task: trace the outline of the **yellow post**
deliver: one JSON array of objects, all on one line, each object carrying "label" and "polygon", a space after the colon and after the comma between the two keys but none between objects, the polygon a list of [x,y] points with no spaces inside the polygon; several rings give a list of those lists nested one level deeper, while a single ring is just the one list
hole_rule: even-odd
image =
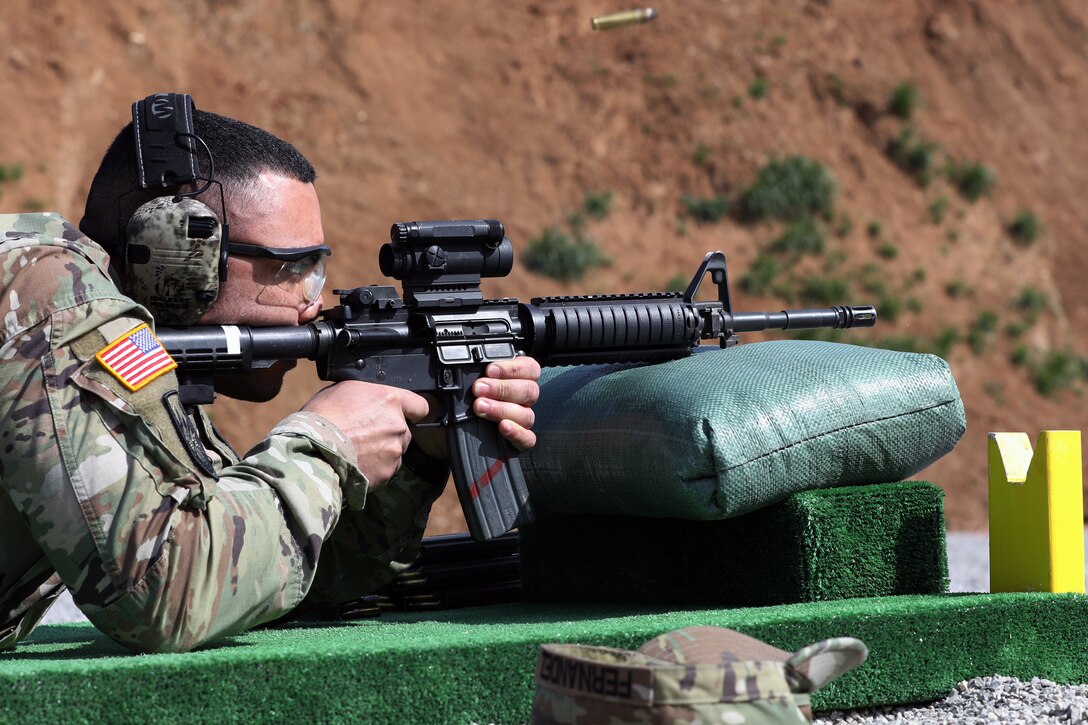
[{"label": "yellow post", "polygon": [[1026,433],[989,433],[989,484],[990,591],[995,592],[1041,591],[1046,592],[1085,592],[1083,499],[1080,431],[1042,431],[1034,453]]}]

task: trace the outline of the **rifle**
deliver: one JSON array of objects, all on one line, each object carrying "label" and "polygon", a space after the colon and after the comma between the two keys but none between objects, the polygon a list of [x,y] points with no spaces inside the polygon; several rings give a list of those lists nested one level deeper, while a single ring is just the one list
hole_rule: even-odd
[{"label": "rifle", "polygon": [[[506,276],[513,267],[513,247],[498,220],[396,222],[378,255],[382,275],[402,281],[403,298],[392,285],[371,285],[336,291],[341,304],[322,313],[321,321],[290,327],[214,326],[156,330],[160,341],[178,364],[181,401],[190,406],[214,401],[213,375],[259,370],[283,359],[313,359],[320,379],[331,381],[356,380],[397,386],[414,392],[436,395],[445,408],[436,425],[446,425],[455,486],[473,538],[490,539],[532,519],[527,490],[518,459],[495,425],[472,414],[472,386],[491,362],[528,354],[543,365],[662,361],[688,356],[701,340],[717,339],[723,349],[738,343],[738,333],[775,329],[870,327],[877,321],[873,306],[733,313],[724,254],[708,252],[685,292],[539,297],[527,304],[511,298],[483,299],[480,278]],[[716,301],[696,301],[697,292],[707,272],[718,289]]]}]

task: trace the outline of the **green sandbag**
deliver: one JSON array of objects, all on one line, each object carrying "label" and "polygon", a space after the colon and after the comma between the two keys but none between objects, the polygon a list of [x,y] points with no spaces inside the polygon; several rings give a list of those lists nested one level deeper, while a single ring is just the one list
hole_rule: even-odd
[{"label": "green sandbag", "polygon": [[548,368],[541,379],[541,400],[535,405],[537,446],[520,459],[536,513],[599,513],[698,520],[722,519],[752,511],[799,491],[833,486],[897,481],[910,477],[951,450],[965,431],[964,408],[947,363],[939,357],[817,341],[790,340],[745,344],[728,349],[700,348],[691,357],[653,365],[601,365]]}]

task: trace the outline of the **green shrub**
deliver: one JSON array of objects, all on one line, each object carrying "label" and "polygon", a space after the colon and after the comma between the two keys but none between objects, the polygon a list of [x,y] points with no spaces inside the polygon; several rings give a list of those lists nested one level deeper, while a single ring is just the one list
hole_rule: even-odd
[{"label": "green shrub", "polygon": [[935,143],[915,138],[913,129],[909,127],[902,130],[898,138],[889,142],[887,150],[888,155],[899,168],[913,177],[920,185],[925,186],[931,182],[937,170],[937,156],[939,148]]},{"label": "green shrub", "polygon": [[731,206],[729,199],[724,196],[718,196],[702,198],[685,194],[681,196],[680,201],[686,213],[698,223],[710,223],[717,222],[728,214]]},{"label": "green shrub", "polygon": [[804,304],[827,307],[833,305],[842,304],[849,294],[849,286],[844,280],[832,277],[809,277],[804,280],[800,292],[800,298]]},{"label": "green shrub", "polygon": [[22,177],[23,171],[21,164],[14,164],[8,165],[0,164],[0,183],[5,182],[12,182],[17,181]]},{"label": "green shrub", "polygon": [[757,100],[765,97],[768,91],[768,85],[766,80],[760,76],[756,76],[749,85],[748,89],[748,93],[750,97]]},{"label": "green shrub", "polygon": [[881,236],[883,232],[883,223],[879,220],[871,220],[866,227],[866,232],[869,237],[875,239]]},{"label": "green shrub", "polygon": [[818,255],[824,251],[826,244],[826,235],[823,229],[810,219],[802,219],[791,224],[769,245],[772,252],[799,256],[807,254]]},{"label": "green shrub", "polygon": [[1068,387],[1084,377],[1085,371],[1084,361],[1068,352],[1052,350],[1043,356],[1041,360],[1029,366],[1035,388],[1039,393],[1045,396],[1050,396],[1059,390]]},{"label": "green shrub", "polygon": [[682,273],[676,273],[668,282],[665,289],[670,292],[681,292],[685,291],[690,283],[691,279]]},{"label": "green shrub", "polygon": [[711,148],[705,144],[699,144],[694,151],[692,155],[692,160],[697,166],[704,167],[709,163],[711,156]]},{"label": "green shrub", "polygon": [[903,120],[909,120],[920,103],[920,97],[916,86],[909,82],[904,82],[897,85],[890,95],[887,108],[889,113]]},{"label": "green shrub", "polygon": [[990,345],[997,327],[998,317],[995,312],[989,310],[981,312],[972,322],[968,331],[968,343],[975,355],[982,355]]},{"label": "green shrub", "polygon": [[1009,226],[1009,231],[1015,241],[1025,246],[1032,244],[1041,235],[1043,230],[1041,222],[1036,215],[1029,210],[1021,208],[1018,212]]},{"label": "green shrub", "polygon": [[890,242],[884,241],[877,246],[877,254],[882,258],[888,260],[892,260],[898,257],[899,251],[898,247]]},{"label": "green shrub", "polygon": [[975,202],[984,195],[988,195],[996,182],[996,174],[991,168],[978,162],[951,162],[947,168],[947,174],[950,180],[964,198],[971,202]]},{"label": "green shrub", "polygon": [[1031,286],[1024,287],[1012,303],[1012,307],[1021,313],[1029,325],[1035,323],[1039,315],[1050,308],[1049,295]]},{"label": "green shrub", "polygon": [[767,295],[773,290],[780,273],[780,262],[772,257],[760,254],[754,261],[741,279],[741,286],[744,291],[753,295]]},{"label": "green shrub", "polygon": [[946,359],[951,352],[952,348],[960,340],[960,333],[956,328],[949,326],[943,328],[934,339],[932,349],[932,353]]},{"label": "green shrub", "polygon": [[901,315],[903,311],[904,303],[899,297],[885,293],[878,300],[876,305],[879,317],[882,321],[895,322]]},{"label": "green shrub", "polygon": [[593,242],[578,235],[572,236],[555,227],[550,227],[539,236],[530,240],[524,256],[524,261],[527,268],[536,273],[564,282],[579,280],[591,268],[597,266],[607,266],[610,262]]},{"label": "green shrub", "polygon": [[1010,356],[1010,362],[1017,366],[1023,366],[1028,364],[1031,357],[1029,347],[1025,344],[1021,343],[1014,348]]},{"label": "green shrub", "polygon": [[611,191],[590,191],[586,193],[584,200],[583,206],[587,215],[596,220],[600,220],[606,217],[610,210],[613,199],[613,195]]},{"label": "green shrub", "polygon": [[854,227],[854,222],[849,216],[845,214],[839,217],[836,227],[836,235],[841,238],[847,237],[852,231]]},{"label": "green shrub", "polygon": [[946,196],[942,195],[934,199],[929,206],[929,217],[931,222],[935,224],[939,224],[943,222],[950,203]]},{"label": "green shrub", "polygon": [[952,298],[959,298],[967,296],[972,293],[972,289],[962,280],[953,280],[946,284],[945,289],[947,295]]},{"label": "green shrub", "polygon": [[772,160],[761,168],[753,185],[746,190],[742,198],[742,210],[745,218],[754,221],[769,219],[792,221],[819,214],[827,218],[832,218],[836,189],[834,181],[825,166],[819,162],[802,156],[792,156],[781,160]]}]

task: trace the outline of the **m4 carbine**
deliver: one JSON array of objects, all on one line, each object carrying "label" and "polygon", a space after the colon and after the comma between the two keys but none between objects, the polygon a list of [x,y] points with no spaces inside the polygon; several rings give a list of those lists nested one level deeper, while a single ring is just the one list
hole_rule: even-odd
[{"label": "m4 carbine", "polygon": [[[737,333],[774,329],[869,327],[876,323],[876,310],[870,306],[793,310],[770,313],[734,313],[730,301],[725,257],[720,251],[707,254],[685,292],[543,297],[524,304],[515,299],[483,299],[480,278],[506,276],[513,266],[513,246],[497,220],[398,222],[378,254],[381,273],[403,282],[403,298],[393,286],[373,285],[337,291],[341,304],[322,313],[322,320],[300,326],[257,328],[222,326],[156,330],[161,342],[178,364],[181,400],[189,405],[213,402],[212,375],[260,370],[282,359],[313,359],[321,380],[357,380],[394,386],[435,396],[445,406],[437,424],[446,426],[454,481],[472,536],[480,541],[496,537],[531,518],[527,489],[516,454],[493,423],[473,415],[471,387],[491,362],[528,354],[544,366],[625,362],[656,362],[689,356],[702,340],[716,339],[724,349],[737,343]],[[708,271],[717,289],[716,301],[697,301],[695,294]]]}]

